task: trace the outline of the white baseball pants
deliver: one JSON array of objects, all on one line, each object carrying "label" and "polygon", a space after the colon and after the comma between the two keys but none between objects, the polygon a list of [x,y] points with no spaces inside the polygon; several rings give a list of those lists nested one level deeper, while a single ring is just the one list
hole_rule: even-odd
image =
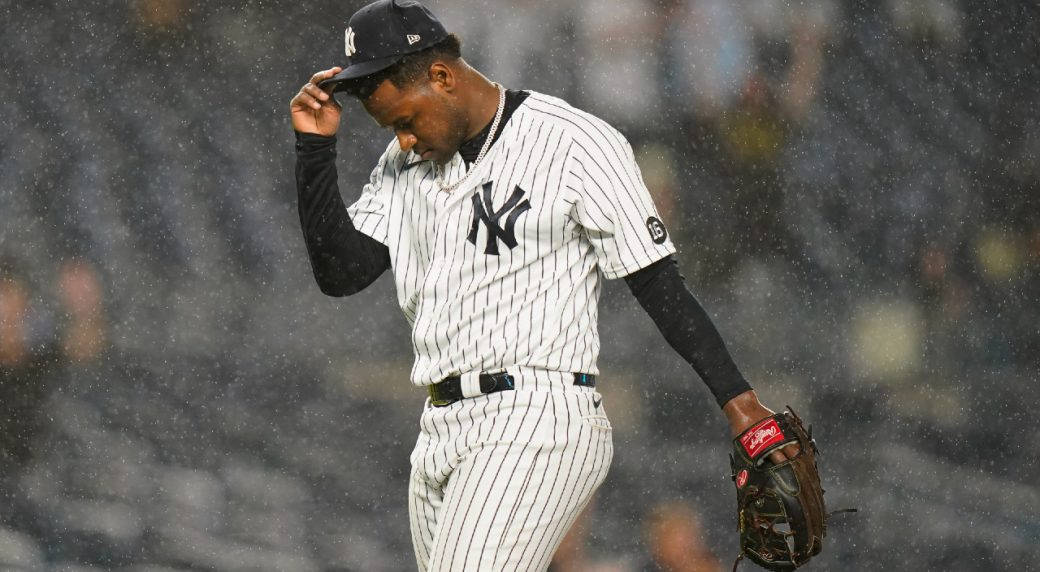
[{"label": "white baseball pants", "polygon": [[443,407],[426,406],[420,421],[420,433],[410,461],[409,510],[413,543],[419,571],[452,571],[545,570],[563,537],[606,476],[613,453],[610,425],[594,388],[574,386],[572,373],[510,368],[517,388],[465,399]]}]

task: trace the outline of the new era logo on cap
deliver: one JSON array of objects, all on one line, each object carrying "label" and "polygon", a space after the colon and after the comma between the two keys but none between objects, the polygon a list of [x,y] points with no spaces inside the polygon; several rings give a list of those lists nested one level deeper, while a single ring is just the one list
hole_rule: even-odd
[{"label": "new era logo on cap", "polygon": [[409,45],[412,45],[420,41],[420,37],[421,36],[417,35],[410,34],[406,36]]}]

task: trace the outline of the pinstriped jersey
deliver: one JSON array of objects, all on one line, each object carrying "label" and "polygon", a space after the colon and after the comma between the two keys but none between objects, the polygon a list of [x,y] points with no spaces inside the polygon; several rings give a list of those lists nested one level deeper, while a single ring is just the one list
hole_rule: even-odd
[{"label": "pinstriped jersey", "polygon": [[[598,374],[597,306],[602,278],[623,277],[674,252],[625,138],[603,120],[574,108],[558,98],[532,92],[508,119],[498,138],[462,185],[450,192],[440,190],[433,163],[401,149],[395,139],[380,158],[359,199],[347,209],[357,229],[388,246],[399,304],[411,326],[415,358],[410,381],[424,386],[461,373],[501,371],[513,365],[555,370]],[[445,182],[459,181],[468,168],[458,152],[444,168]]]}]

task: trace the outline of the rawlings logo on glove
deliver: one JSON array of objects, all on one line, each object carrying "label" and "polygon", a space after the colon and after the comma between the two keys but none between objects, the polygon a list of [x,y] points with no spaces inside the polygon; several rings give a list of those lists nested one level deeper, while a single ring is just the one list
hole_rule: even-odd
[{"label": "rawlings logo on glove", "polygon": [[784,437],[776,420],[771,417],[761,422],[748,430],[739,438],[747,453],[752,459],[757,458],[764,448],[775,443],[782,442]]}]

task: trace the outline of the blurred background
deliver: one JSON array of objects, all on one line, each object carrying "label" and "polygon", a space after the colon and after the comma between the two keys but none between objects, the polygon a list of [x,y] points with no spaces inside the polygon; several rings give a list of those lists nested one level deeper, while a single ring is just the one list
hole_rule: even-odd
[{"label": "blurred background", "polygon": [[[343,62],[342,29],[359,2],[135,0],[23,2],[0,0],[0,74],[0,366],[0,570],[406,570],[415,567],[407,525],[406,476],[424,393],[409,385],[410,341],[388,275],[357,297],[328,299],[313,284],[297,219],[288,101],[313,72]],[[1040,12],[1034,2],[927,0],[576,0],[438,1],[430,6],[463,40],[464,57],[499,83],[560,96],[611,121],[628,136],[676,245],[683,274],[724,334],[738,362],[767,405],[792,407],[815,426],[829,508],[859,507],[859,514],[836,518],[813,570],[1027,570],[1040,554],[1039,426],[1035,419],[1040,343]],[[556,558],[554,570],[726,570],[737,553],[727,426],[705,387],[665,343],[622,282],[610,282],[601,301],[602,392],[615,427],[616,458],[609,477]],[[388,139],[354,102],[347,102],[339,156],[341,191],[351,202]]]}]

